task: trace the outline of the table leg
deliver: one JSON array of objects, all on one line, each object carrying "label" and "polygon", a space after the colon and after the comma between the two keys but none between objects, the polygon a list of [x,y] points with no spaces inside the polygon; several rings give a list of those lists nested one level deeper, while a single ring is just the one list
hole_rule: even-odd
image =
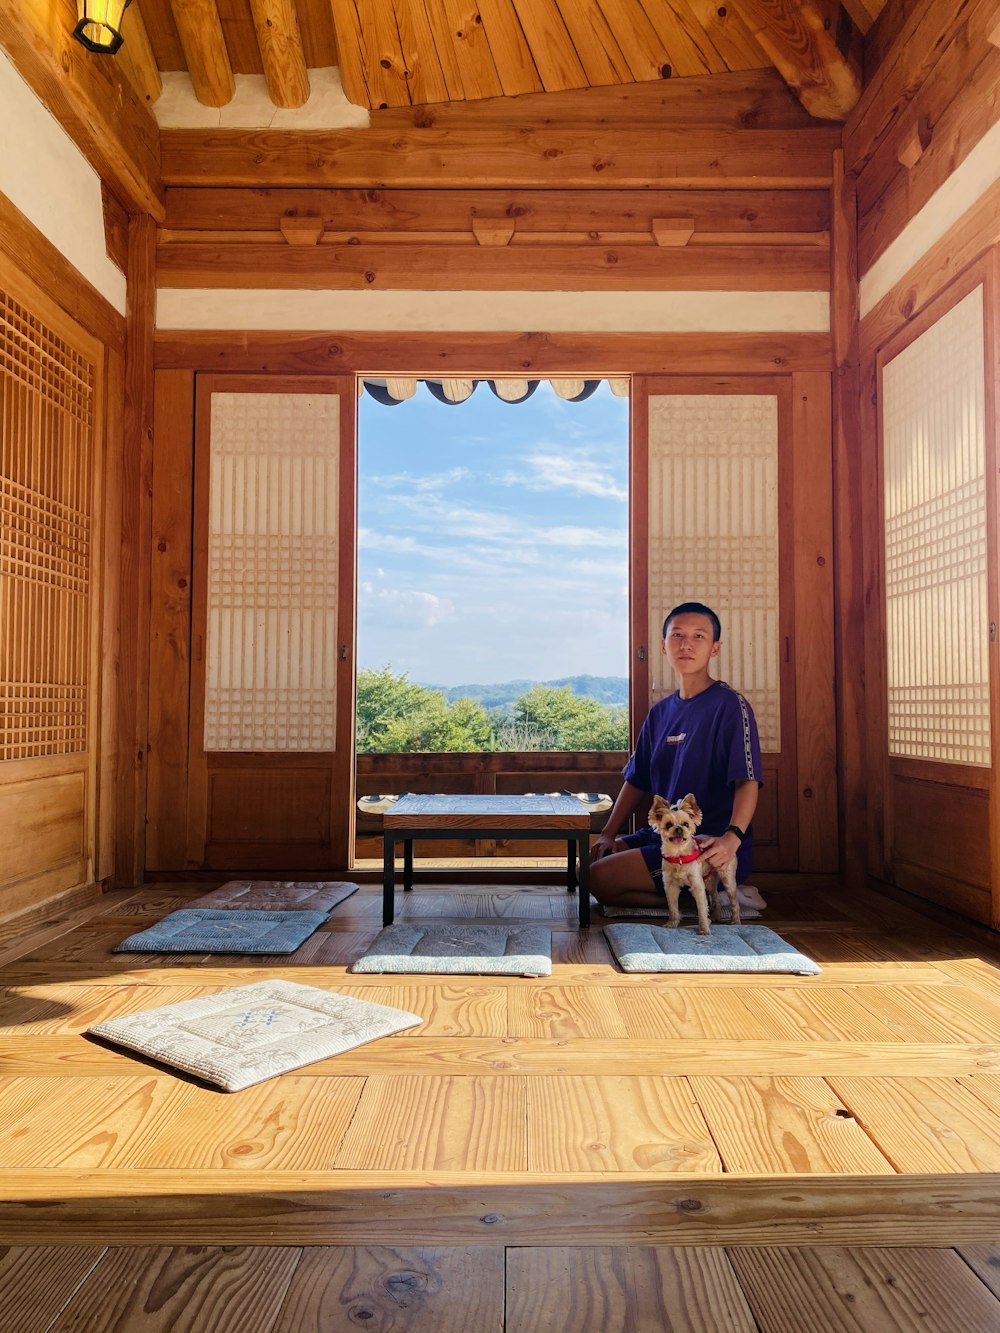
[{"label": "table leg", "polygon": [[579,834],[579,882],[578,886],[579,896],[579,926],[584,929],[590,926],[589,858],[589,831]]},{"label": "table leg", "polygon": [[577,884],[576,865],[577,853],[577,845],[575,837],[567,840],[567,892],[572,893],[575,891]]},{"label": "table leg", "polygon": [[385,831],[383,838],[383,926],[392,925],[394,917],[394,875],[395,835],[392,831]]},{"label": "table leg", "polygon": [[403,885],[405,893],[411,891],[413,886],[413,840],[410,836],[404,839],[403,848]]}]

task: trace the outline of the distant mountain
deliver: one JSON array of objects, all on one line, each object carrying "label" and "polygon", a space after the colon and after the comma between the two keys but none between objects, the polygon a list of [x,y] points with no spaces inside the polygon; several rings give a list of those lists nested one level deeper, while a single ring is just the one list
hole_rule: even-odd
[{"label": "distant mountain", "polygon": [[428,688],[442,692],[449,703],[463,697],[479,701],[486,708],[512,708],[516,700],[536,685],[557,688],[569,687],[573,694],[595,698],[604,705],[627,705],[629,698],[628,677],[579,675],[548,681],[536,681],[528,679],[513,680],[491,684],[466,684],[450,687],[421,682]]}]

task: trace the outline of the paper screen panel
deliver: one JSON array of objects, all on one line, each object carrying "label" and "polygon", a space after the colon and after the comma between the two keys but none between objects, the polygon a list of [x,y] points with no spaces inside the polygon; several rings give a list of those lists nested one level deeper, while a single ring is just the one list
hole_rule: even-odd
[{"label": "paper screen panel", "polygon": [[986,512],[985,507],[985,400],[983,295],[981,286],[971,293],[883,368],[883,427],[888,720],[889,754],[981,766],[990,765]]},{"label": "paper screen panel", "polygon": [[90,619],[94,450],[94,365],[9,294],[0,291],[0,760],[14,760],[87,751],[90,683]]},{"label": "paper screen panel", "polygon": [[205,751],[329,752],[335,748],[338,545],[339,396],[331,394],[215,393],[212,397],[207,599]]},{"label": "paper screen panel", "polygon": [[675,689],[671,668],[659,651],[664,614],[681,601],[696,600],[711,606],[722,619],[722,648],[715,673],[746,695],[754,710],[764,751],[780,751],[778,500],[777,399],[768,395],[662,395],[649,398],[649,643],[656,646],[651,655],[651,678],[657,698]]}]

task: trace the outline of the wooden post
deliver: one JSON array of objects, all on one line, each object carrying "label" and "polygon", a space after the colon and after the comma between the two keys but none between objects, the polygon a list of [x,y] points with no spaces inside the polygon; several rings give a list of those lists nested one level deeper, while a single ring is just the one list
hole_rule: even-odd
[{"label": "wooden post", "polygon": [[831,202],[831,322],[834,368],[833,395],[834,457],[835,625],[838,779],[841,839],[841,868],[847,888],[864,886],[866,871],[866,766],[864,668],[865,622],[861,487],[860,362],[858,324],[857,219],[855,182],[845,178],[843,150],[835,150]]},{"label": "wooden post", "polygon": [[153,384],[153,344],[155,297],[155,224],[148,214],[133,216],[129,228],[127,318],[121,490],[120,628],[118,662],[118,767],[116,785],[116,840],[114,882],[116,887],[133,887],[142,881],[145,855],[145,812],[149,652],[148,648]]}]

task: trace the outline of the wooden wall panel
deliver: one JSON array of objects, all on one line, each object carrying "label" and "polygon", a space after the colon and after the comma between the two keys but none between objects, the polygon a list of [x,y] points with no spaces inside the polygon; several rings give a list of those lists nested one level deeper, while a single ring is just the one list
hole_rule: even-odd
[{"label": "wooden wall panel", "polygon": [[146,870],[179,870],[184,867],[187,837],[188,716],[192,561],[191,542],[191,509],[193,489],[194,377],[192,370],[160,371],[155,373],[151,575],[150,650]]},{"label": "wooden wall panel", "polygon": [[[5,885],[24,878],[41,876],[45,872],[58,869],[66,864],[87,866],[89,841],[87,825],[88,787],[86,773],[81,764],[75,772],[50,773],[18,782],[5,783],[1,789],[4,825],[7,830],[17,830],[17,836],[0,839],[0,884]],[[0,910],[7,910],[8,904],[2,903]]]}]

